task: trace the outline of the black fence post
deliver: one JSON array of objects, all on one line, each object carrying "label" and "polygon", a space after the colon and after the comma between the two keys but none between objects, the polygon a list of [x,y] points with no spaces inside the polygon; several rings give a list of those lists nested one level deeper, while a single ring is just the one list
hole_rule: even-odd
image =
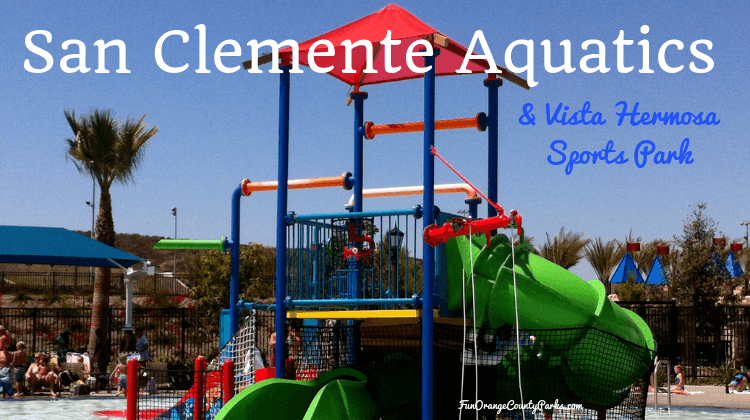
[{"label": "black fence post", "polygon": [[668,358],[673,365],[678,363],[676,362],[680,356],[678,338],[679,326],[676,302],[672,302],[669,306],[668,318],[669,332],[669,342],[670,342]]},{"label": "black fence post", "polygon": [[181,308],[181,350],[180,350],[183,357],[184,357],[185,349],[186,324],[185,308]]},{"label": "black fence post", "polygon": [[37,308],[33,308],[32,311],[32,345],[33,353],[37,353]]}]

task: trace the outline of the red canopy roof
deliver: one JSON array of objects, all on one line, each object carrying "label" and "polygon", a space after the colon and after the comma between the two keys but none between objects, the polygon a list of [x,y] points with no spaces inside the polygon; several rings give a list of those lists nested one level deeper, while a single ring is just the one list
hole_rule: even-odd
[{"label": "red canopy roof", "polygon": [[[309,67],[308,53],[314,43],[322,39],[330,41],[335,49],[335,55],[329,57],[323,56],[315,56],[315,64],[323,68],[333,66],[329,74],[352,86],[360,86],[423,77],[423,73],[414,72],[410,70],[407,64],[406,54],[415,40],[424,39],[431,43],[435,49],[441,49],[440,55],[436,59],[436,75],[457,75],[456,70],[460,69],[467,51],[465,47],[449,39],[396,4],[391,4],[370,15],[299,44],[299,63]],[[352,49],[352,68],[356,73],[344,73],[345,65],[345,47],[340,44],[347,39],[355,42],[368,39],[373,45],[373,67],[377,73],[365,73],[367,54],[366,48],[358,46]],[[388,73],[385,69],[385,48],[381,48],[381,42],[386,36],[389,29],[393,40],[400,40],[401,44],[391,47],[391,67],[402,67],[396,73]],[[467,70],[473,73],[482,73],[490,67],[485,59],[472,60],[467,65]],[[525,80],[511,73],[506,69],[499,67],[503,71],[498,76],[527,89],[528,85]],[[282,62],[292,62],[292,50],[290,46],[278,51]],[[259,64],[269,63],[272,58],[270,53],[259,58]],[[420,57],[415,57],[414,64],[421,68],[424,64]],[[326,46],[320,45],[314,51],[326,52]],[[246,69],[251,67],[252,61],[243,63]]]}]

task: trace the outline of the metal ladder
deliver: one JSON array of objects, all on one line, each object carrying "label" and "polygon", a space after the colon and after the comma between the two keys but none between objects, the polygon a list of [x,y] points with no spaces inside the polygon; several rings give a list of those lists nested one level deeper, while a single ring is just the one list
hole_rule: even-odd
[{"label": "metal ladder", "polygon": [[658,373],[660,365],[666,365],[667,373],[667,409],[671,409],[671,368],[669,360],[659,360],[656,365],[654,372],[654,383],[653,385],[655,390],[654,401],[654,410],[658,409]]}]

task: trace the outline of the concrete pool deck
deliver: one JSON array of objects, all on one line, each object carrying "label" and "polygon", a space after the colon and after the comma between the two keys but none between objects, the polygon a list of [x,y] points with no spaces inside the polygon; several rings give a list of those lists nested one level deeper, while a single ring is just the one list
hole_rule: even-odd
[{"label": "concrete pool deck", "polygon": [[[671,407],[710,408],[717,409],[750,410],[750,393],[732,393],[726,394],[724,386],[692,386],[688,385],[685,387],[687,392],[693,392],[693,394],[687,395],[671,394]],[[666,408],[668,399],[667,393],[658,393],[658,404],[659,408]],[[654,393],[649,393],[647,403],[647,408],[654,408]]]},{"label": "concrete pool deck", "polygon": [[[746,392],[742,393],[732,393],[726,394],[724,386],[696,386],[686,385],[686,391],[694,394],[687,395],[671,394],[671,408],[702,408],[713,409],[746,410],[750,411],[750,393]],[[66,392],[60,393],[60,399],[79,399],[84,400],[88,398],[107,399],[111,398],[125,400],[125,396],[115,396],[116,392],[100,392],[82,396],[71,395]],[[25,396],[16,399],[27,400],[50,400],[50,394],[46,393],[38,393],[32,396]],[[667,393],[661,392],[658,395],[658,407],[662,409],[667,407],[668,397]],[[647,409],[654,409],[654,393],[649,393],[647,401]]]}]

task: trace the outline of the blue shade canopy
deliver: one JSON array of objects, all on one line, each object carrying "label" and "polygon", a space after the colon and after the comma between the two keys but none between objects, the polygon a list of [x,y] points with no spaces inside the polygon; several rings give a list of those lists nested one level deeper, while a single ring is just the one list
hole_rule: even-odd
[{"label": "blue shade canopy", "polygon": [[715,267],[714,267],[718,272],[719,275],[725,278],[732,277],[725,260],[724,262],[716,251],[713,255],[713,260]]},{"label": "blue shade canopy", "polygon": [[618,283],[626,283],[629,277],[632,277],[635,283],[644,283],[644,281],[632,258],[629,253],[626,253],[615,272],[610,281],[611,284]]},{"label": "blue shade canopy", "polygon": [[126,268],[146,260],[64,228],[42,227],[0,226],[0,263],[50,264],[59,265],[92,266],[119,268],[117,263]]},{"label": "blue shade canopy", "polygon": [[646,284],[657,285],[667,285],[667,277],[662,263],[659,255],[656,255],[651,267],[649,274],[646,280]]},{"label": "blue shade canopy", "polygon": [[739,263],[731,250],[726,260],[726,267],[731,277],[734,278],[741,276],[744,273]]}]

